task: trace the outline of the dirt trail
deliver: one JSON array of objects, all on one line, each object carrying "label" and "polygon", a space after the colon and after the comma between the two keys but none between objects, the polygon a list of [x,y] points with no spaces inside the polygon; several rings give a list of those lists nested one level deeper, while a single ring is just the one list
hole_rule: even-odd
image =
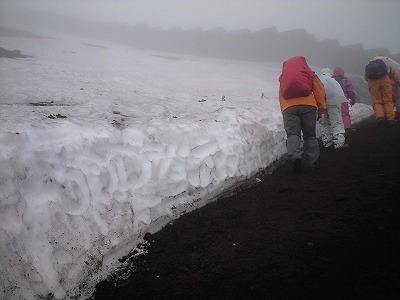
[{"label": "dirt trail", "polygon": [[292,174],[287,163],[279,167],[272,174],[264,176],[261,182],[228,198],[224,198],[180,218],[159,232],[148,237],[149,242],[148,253],[130,260],[130,277],[124,280],[114,277],[98,284],[93,299],[175,298],[264,299],[400,299],[400,125],[376,129],[372,118],[358,124],[357,129],[346,137],[351,148],[339,151],[322,150],[319,170],[315,173]]}]

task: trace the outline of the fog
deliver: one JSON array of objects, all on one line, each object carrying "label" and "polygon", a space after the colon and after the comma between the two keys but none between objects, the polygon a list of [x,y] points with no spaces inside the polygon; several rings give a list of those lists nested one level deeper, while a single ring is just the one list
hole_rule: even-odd
[{"label": "fog", "polygon": [[400,0],[354,0],[350,1],[342,0],[197,0],[92,0],[81,1],[73,0],[68,1],[58,0],[0,0],[0,25],[14,26],[25,29],[35,24],[34,16],[39,12],[43,13],[72,15],[77,16],[93,21],[104,21],[108,22],[134,25],[142,22],[149,26],[164,29],[179,27],[183,29],[200,28],[207,30],[220,27],[228,31],[246,28],[251,31],[256,31],[264,28],[275,27],[281,32],[297,28],[303,28],[319,40],[328,39],[336,39],[343,45],[362,44],[365,49],[386,48],[392,53],[400,53],[400,40],[399,36],[400,20]]}]

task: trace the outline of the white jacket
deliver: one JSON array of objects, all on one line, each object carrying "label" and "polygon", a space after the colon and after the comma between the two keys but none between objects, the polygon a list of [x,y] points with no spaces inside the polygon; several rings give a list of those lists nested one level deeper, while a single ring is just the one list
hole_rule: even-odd
[{"label": "white jacket", "polygon": [[323,68],[320,73],[320,77],[319,77],[324,86],[326,95],[326,103],[327,105],[331,105],[340,104],[348,101],[341,86],[340,85],[333,77],[332,79],[332,70],[328,68]]}]

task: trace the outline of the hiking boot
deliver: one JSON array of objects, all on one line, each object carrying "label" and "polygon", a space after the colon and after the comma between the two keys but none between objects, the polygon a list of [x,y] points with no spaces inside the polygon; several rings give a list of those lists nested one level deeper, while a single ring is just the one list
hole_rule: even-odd
[{"label": "hiking boot", "polygon": [[316,162],[313,164],[312,165],[307,163],[304,168],[303,171],[305,173],[317,173],[319,169],[319,164],[320,163]]},{"label": "hiking boot", "polygon": [[345,130],[345,134],[350,134],[357,131],[357,129],[353,127],[351,128],[346,128]]},{"label": "hiking boot", "polygon": [[345,143],[346,144],[344,144],[340,147],[334,149],[336,150],[340,150],[350,148],[350,145]]},{"label": "hiking boot", "polygon": [[324,149],[329,150],[333,150],[334,149],[334,145],[332,144],[331,144],[327,146],[324,146]]},{"label": "hiking boot", "polygon": [[378,117],[376,120],[376,127],[378,128],[382,128],[384,124],[384,118],[382,117]]},{"label": "hiking boot", "polygon": [[295,159],[293,162],[293,169],[294,173],[301,173],[302,171],[302,160],[300,159]]}]

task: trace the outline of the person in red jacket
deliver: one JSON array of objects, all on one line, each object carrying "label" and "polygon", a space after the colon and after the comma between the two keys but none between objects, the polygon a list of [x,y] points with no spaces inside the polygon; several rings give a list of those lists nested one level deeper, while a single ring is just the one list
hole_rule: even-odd
[{"label": "person in red jacket", "polygon": [[[282,73],[279,78],[280,85],[279,92],[279,96],[280,106],[283,117],[284,126],[287,137],[286,143],[288,158],[292,163],[293,169],[296,174],[302,172],[303,159],[306,166],[312,169],[317,168],[320,153],[318,140],[316,136],[316,121],[326,112],[325,92],[323,84],[309,67],[304,56],[297,56],[283,62]],[[307,92],[302,91],[296,98],[296,91],[303,87]],[[305,141],[302,148],[302,139]],[[291,93],[286,93],[289,88]],[[291,96],[284,96],[286,94]]]}]

